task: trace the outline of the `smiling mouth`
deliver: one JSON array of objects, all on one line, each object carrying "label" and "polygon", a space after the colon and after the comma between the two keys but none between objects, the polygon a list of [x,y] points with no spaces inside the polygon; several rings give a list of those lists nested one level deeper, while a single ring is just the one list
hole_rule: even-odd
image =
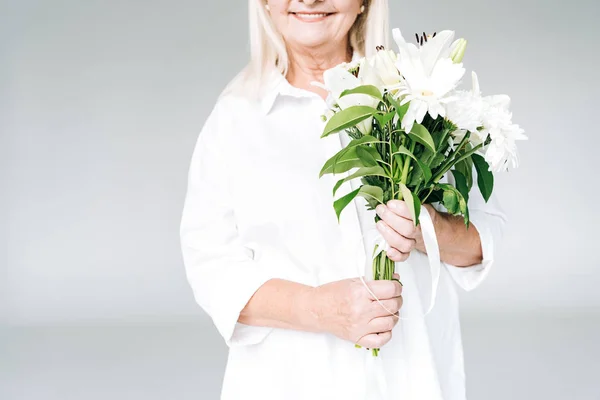
[{"label": "smiling mouth", "polygon": [[294,15],[297,19],[299,19],[303,21],[319,21],[324,19],[329,16],[333,15],[333,13],[327,13],[307,12],[291,12],[290,14]]}]

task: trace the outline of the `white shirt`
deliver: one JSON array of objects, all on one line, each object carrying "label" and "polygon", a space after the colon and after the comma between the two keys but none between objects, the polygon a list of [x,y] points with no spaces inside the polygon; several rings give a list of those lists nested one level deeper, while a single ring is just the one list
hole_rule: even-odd
[{"label": "white shirt", "polygon": [[[230,95],[219,99],[198,136],[189,168],[187,193],[180,226],[181,245],[187,276],[197,302],[209,315],[230,349],[221,395],[222,400],[258,399],[263,400],[389,400],[465,400],[465,379],[456,287],[471,291],[486,277],[492,264],[494,248],[501,236],[505,218],[494,195],[487,204],[474,186],[469,201],[471,221],[480,234],[484,259],[482,264],[464,268],[443,263],[435,306],[426,317],[399,321],[393,331],[393,337],[376,359],[367,350],[329,334],[245,325],[237,322],[240,312],[257,289],[269,279],[280,278],[315,286],[338,280],[355,277],[371,268],[365,261],[367,235],[374,228],[374,211],[367,210],[363,199],[359,197],[343,211],[338,224],[333,207],[332,187],[344,175],[317,177],[324,162],[342,148],[344,136],[336,134],[320,139],[324,125],[320,118],[327,105],[317,94],[291,86],[280,74],[273,78],[273,87],[258,103]],[[395,265],[403,283],[404,309],[426,310],[430,280],[427,256],[414,250],[409,259]],[[383,373],[386,389],[380,392],[375,377]]]}]

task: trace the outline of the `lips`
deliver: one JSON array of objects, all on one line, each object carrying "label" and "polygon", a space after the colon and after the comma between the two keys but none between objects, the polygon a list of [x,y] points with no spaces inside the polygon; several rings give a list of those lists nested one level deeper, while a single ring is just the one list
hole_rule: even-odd
[{"label": "lips", "polygon": [[333,14],[334,13],[318,12],[291,12],[291,14],[295,16],[298,19],[303,21],[312,22],[320,21]]}]

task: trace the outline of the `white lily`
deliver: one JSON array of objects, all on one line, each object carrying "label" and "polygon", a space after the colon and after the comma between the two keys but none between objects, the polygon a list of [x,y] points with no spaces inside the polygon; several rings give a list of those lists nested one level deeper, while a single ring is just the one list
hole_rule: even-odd
[{"label": "white lily", "polygon": [[433,119],[439,116],[444,117],[446,113],[444,104],[451,100],[450,96],[464,74],[465,70],[461,63],[454,63],[450,57],[452,41],[454,37],[454,31],[442,31],[434,37],[430,38],[420,47],[405,41],[399,29],[393,29],[393,36],[399,48],[399,53],[396,65],[404,78],[399,93],[402,98],[401,104],[411,103],[408,110],[402,121],[402,128],[407,132],[411,130],[415,122],[421,123],[428,112]]},{"label": "white lily", "polygon": [[397,57],[396,53],[394,51],[381,48],[377,51],[375,55],[371,56],[368,61],[375,71],[375,72],[380,78],[383,84],[386,88],[397,87],[401,80],[401,76],[396,65]]},{"label": "white lily", "polygon": [[[335,67],[325,71],[323,75],[324,85],[319,85],[330,92],[330,97],[329,102],[337,104],[342,110],[352,106],[363,105],[375,108],[378,104],[379,100],[364,94],[350,94],[340,98],[341,93],[346,90],[355,88],[362,85],[371,85],[376,86],[383,94],[383,82],[376,72],[367,60],[363,58],[359,62],[359,66],[358,77],[348,71],[348,65],[344,64]],[[363,121],[357,125],[358,130],[365,135],[371,134],[372,128],[372,124],[373,118],[372,117]]]}]

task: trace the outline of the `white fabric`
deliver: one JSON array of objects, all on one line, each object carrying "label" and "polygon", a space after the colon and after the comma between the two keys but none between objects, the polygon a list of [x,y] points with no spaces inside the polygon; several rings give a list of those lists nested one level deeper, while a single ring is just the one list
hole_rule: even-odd
[{"label": "white fabric", "polygon": [[[260,399],[265,400],[337,399],[350,400],[465,400],[465,383],[456,286],[472,291],[488,274],[493,261],[493,249],[501,236],[505,218],[494,196],[486,205],[475,188],[469,201],[472,223],[480,233],[484,258],[483,264],[465,268],[442,263],[436,302],[428,316],[400,321],[394,329],[392,340],[381,349],[380,356],[374,361],[370,352],[332,335],[244,325],[238,322],[239,313],[256,290],[270,278],[281,278],[315,286],[337,280],[355,277],[360,269],[369,277],[371,268],[366,256],[373,251],[374,211],[366,209],[364,199],[358,198],[344,210],[338,223],[332,205],[332,189],[336,180],[346,175],[317,177],[326,160],[342,148],[339,134],[320,139],[324,124],[319,117],[324,112],[325,102],[316,94],[293,87],[279,75],[275,75],[271,89],[258,104],[231,96],[219,98],[197,138],[188,173],[188,187],[180,225],[181,246],[187,276],[197,302],[208,314],[230,348],[221,396],[222,400]],[[423,315],[431,293],[431,279],[426,255],[415,251],[406,262],[395,264],[404,284],[402,316]],[[374,370],[384,374],[386,398],[375,392],[382,384]],[[346,184],[338,193],[351,191],[351,184]]]}]

